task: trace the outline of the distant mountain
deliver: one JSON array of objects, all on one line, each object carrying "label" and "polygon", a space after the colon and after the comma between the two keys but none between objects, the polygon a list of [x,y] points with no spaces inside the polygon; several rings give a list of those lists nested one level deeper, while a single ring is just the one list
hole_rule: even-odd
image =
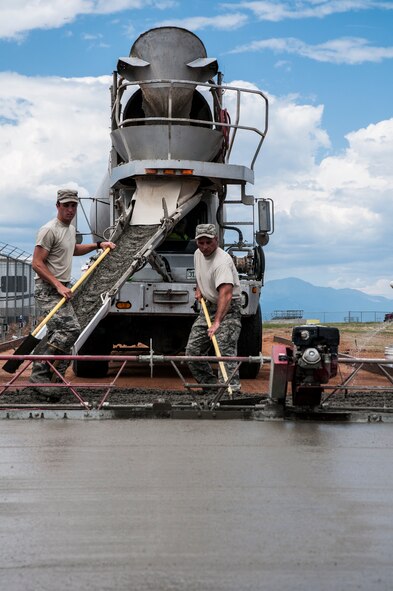
[{"label": "distant mountain", "polygon": [[287,278],[283,279],[267,281],[262,291],[261,301],[263,320],[271,320],[276,311],[283,312],[287,310],[303,310],[303,319],[319,319],[322,323],[335,322],[342,322],[350,320],[364,322],[383,321],[385,312],[393,312],[393,299],[389,299],[382,296],[371,296],[355,289],[338,289],[316,286],[297,278]]}]

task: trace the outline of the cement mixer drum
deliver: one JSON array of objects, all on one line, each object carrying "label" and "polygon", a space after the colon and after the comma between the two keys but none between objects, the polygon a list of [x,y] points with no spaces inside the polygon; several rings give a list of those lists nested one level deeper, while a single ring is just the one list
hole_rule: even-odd
[{"label": "cement mixer drum", "polygon": [[[217,73],[218,67],[216,59],[207,57],[205,46],[199,38],[191,32],[181,28],[171,27],[160,27],[148,31],[140,36],[132,45],[129,58],[120,58],[117,66],[119,74],[131,82],[149,80],[157,80],[170,79],[206,82]],[[143,96],[143,109],[147,117],[159,116],[167,114],[168,94],[168,86],[164,83],[141,85]],[[178,85],[173,98],[173,116],[180,117],[189,117],[194,87]]]}]

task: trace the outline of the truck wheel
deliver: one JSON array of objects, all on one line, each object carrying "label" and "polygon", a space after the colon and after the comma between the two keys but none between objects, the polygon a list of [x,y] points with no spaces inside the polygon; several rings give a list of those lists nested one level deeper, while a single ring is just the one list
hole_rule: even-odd
[{"label": "truck wheel", "polygon": [[[260,305],[255,315],[242,318],[242,327],[238,343],[238,356],[256,356],[260,355],[262,344],[262,318]],[[249,379],[255,379],[259,372],[261,364],[257,363],[242,363],[239,369],[240,378]]]},{"label": "truck wheel", "polygon": [[79,361],[75,360],[73,363],[73,371],[77,377],[92,378],[99,378],[106,377],[108,371],[109,363],[108,361]]},{"label": "truck wheel", "polygon": [[265,269],[265,257],[263,249],[259,244],[254,249],[254,266],[255,280],[259,281],[263,280]]},{"label": "truck wheel", "polygon": [[[109,355],[112,349],[112,344],[105,337],[105,333],[99,326],[89,338],[79,351],[80,355]],[[109,365],[109,361],[85,361],[75,360],[73,363],[73,371],[77,377],[96,378],[101,378],[107,375]]]}]

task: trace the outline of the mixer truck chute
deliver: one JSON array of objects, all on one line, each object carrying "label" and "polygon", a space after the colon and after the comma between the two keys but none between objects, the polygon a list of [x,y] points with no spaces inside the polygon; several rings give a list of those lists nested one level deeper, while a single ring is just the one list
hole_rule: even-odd
[{"label": "mixer truck chute", "polygon": [[[193,240],[196,224],[213,222],[218,229],[220,245],[232,254],[241,279],[243,328],[239,343],[239,355],[259,355],[262,330],[260,298],[264,272],[264,246],[273,230],[273,205],[270,199],[257,200],[246,192],[246,187],[254,182],[254,165],[267,132],[268,101],[260,90],[224,85],[215,59],[208,57],[202,41],[190,31],[175,27],[161,27],[147,31],[134,42],[129,57],[119,59],[111,90],[111,148],[108,172],[94,198],[91,209],[92,234],[95,240],[111,239],[117,246],[92,279],[74,298],[83,331],[74,347],[76,353],[106,354],[116,345],[151,345],[156,353],[173,354],[183,350],[192,324],[198,311],[195,296],[193,256],[196,246]],[[243,103],[250,99],[259,104],[260,120],[250,125],[244,124]],[[78,375],[104,375],[108,365],[78,362],[74,368]],[[242,368],[243,376],[255,377],[259,369],[255,363]],[[246,162],[243,148],[247,137],[255,142]],[[240,136],[242,149],[237,153],[236,142]],[[176,231],[182,224],[183,237]]]}]

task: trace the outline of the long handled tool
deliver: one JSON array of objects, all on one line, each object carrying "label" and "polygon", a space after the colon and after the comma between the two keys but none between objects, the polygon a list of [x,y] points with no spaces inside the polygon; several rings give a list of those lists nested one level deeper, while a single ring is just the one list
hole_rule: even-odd
[{"label": "long handled tool", "polygon": [[[206,320],[209,329],[211,326],[211,321],[204,298],[201,298],[201,303]],[[221,358],[221,355],[217,340],[215,335],[213,333],[212,337],[212,341],[216,356]],[[227,382],[228,376],[224,363],[221,361],[219,361],[219,365],[224,381]],[[231,399],[233,394],[232,386],[228,385],[228,393]]]},{"label": "long handled tool", "polygon": [[[67,301],[64,296],[35,329],[31,334],[29,334],[19,347],[15,350],[14,355],[28,355],[37,346],[41,339],[37,337],[46,324],[63,305]],[[110,251],[109,246],[94,262],[72,287],[70,291],[75,292],[78,288],[101,262]],[[21,364],[23,360],[19,359],[10,359],[4,364],[3,369],[9,373],[15,373],[15,372]]]}]

